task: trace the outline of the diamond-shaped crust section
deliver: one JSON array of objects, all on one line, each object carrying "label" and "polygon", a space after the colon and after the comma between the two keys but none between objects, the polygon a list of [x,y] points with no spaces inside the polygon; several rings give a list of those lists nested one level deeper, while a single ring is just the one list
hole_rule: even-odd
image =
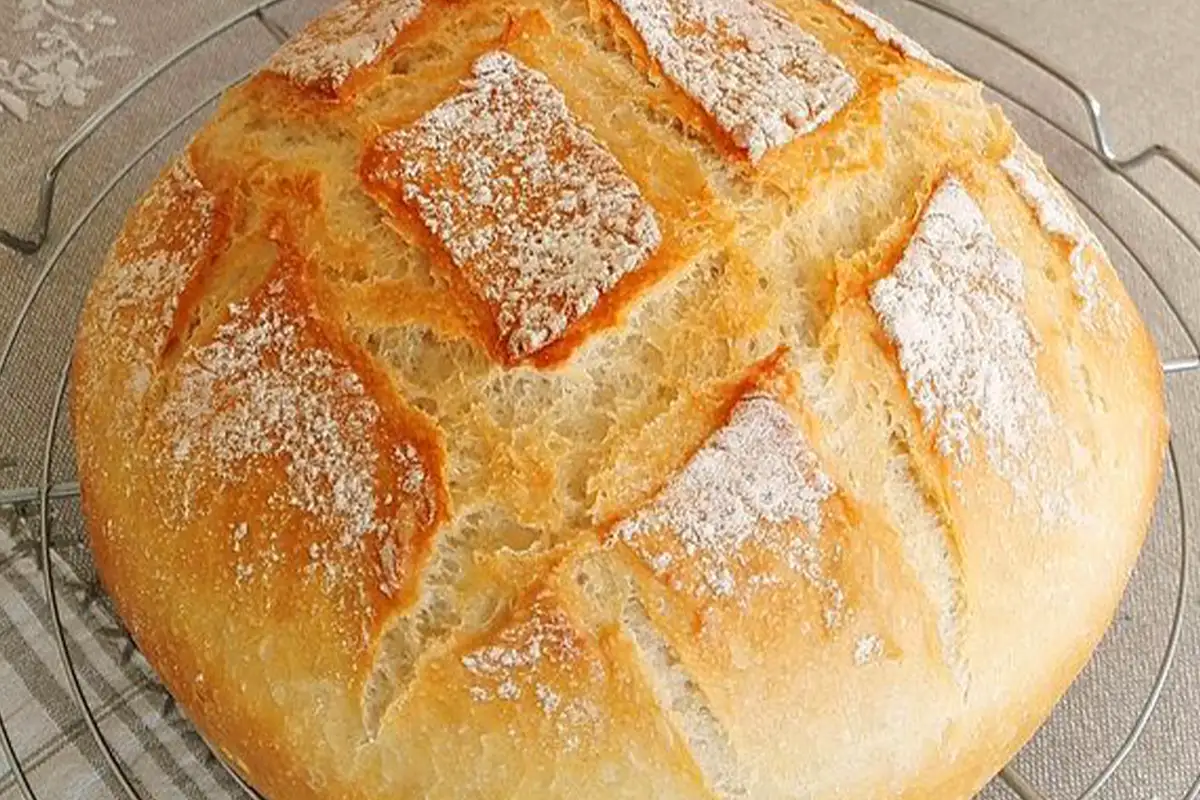
[{"label": "diamond-shaped crust section", "polygon": [[380,137],[368,155],[363,175],[376,195],[406,204],[444,247],[454,268],[489,310],[505,357],[513,361],[524,359],[562,338],[570,326],[595,308],[603,295],[650,258],[662,241],[654,213],[616,159],[573,117],[563,98],[544,75],[525,66],[510,54],[495,51],[476,60],[464,89],[408,126]]},{"label": "diamond-shaped crust section", "polygon": [[983,439],[989,461],[1001,476],[1017,478],[1036,435],[1048,425],[1049,401],[1039,381],[1036,366],[1037,344],[1024,308],[1026,293],[1022,263],[998,242],[982,210],[961,181],[952,176],[944,179],[930,200],[913,237],[892,273],[876,282],[870,292],[871,303],[891,341],[896,345],[910,395],[943,456],[956,458],[961,465],[972,461],[972,436]]},{"label": "diamond-shaped crust section", "polygon": [[828,123],[856,94],[859,86],[842,62],[774,7],[758,0],[614,0],[667,77],[701,106],[754,163],[769,152]]},{"label": "diamond-shaped crust section", "polygon": [[[335,607],[347,650],[364,658],[373,633],[413,576],[410,566],[441,517],[440,468],[422,432],[412,430],[374,395],[377,378],[367,376],[348,346],[327,334],[292,271],[302,268],[288,263],[246,301],[230,305],[228,319],[216,329],[211,341],[189,352],[179,365],[173,388],[165,396],[154,425],[164,438],[168,479],[176,487],[175,524],[187,527],[195,516],[211,513],[205,492],[228,496],[224,503],[245,502],[244,522],[231,532],[235,585],[247,589],[262,588],[269,596],[287,593],[275,583],[303,575],[302,583],[316,585]],[[265,497],[257,495],[256,480],[274,473],[282,476]]]},{"label": "diamond-shaped crust section", "polygon": [[824,573],[821,552],[816,543],[822,531],[825,503],[836,489],[817,461],[817,457],[786,408],[769,395],[751,394],[736,403],[726,424],[715,432],[651,503],[614,527],[612,537],[625,543],[657,575],[679,590],[697,597],[733,598],[742,601],[757,588],[779,582],[782,568],[805,577],[830,598],[829,615],[835,616],[841,605],[841,589]]},{"label": "diamond-shaped crust section", "polygon": [[420,15],[425,5],[424,0],[347,0],[312,22],[280,49],[269,61],[267,69],[288,78],[300,86],[336,97],[355,71],[375,63],[395,41],[398,35]]}]

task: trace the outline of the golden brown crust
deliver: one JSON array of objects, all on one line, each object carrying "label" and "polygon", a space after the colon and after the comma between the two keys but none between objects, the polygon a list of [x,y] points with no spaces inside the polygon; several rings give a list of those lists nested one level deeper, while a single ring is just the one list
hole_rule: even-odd
[{"label": "golden brown crust", "polygon": [[[1039,162],[962,76],[845,0],[483,0],[347,0],[237,90],[133,211],[89,297],[74,353],[72,410],[87,527],[100,574],[139,646],[209,740],[267,796],[292,798],[541,797],[968,798],[1026,741],[1084,664],[1112,617],[1144,537],[1162,472],[1167,430],[1155,347],[1104,254]],[[468,156],[439,127],[469,110]],[[466,237],[490,220],[524,249]],[[543,180],[507,194],[501,179],[519,164]],[[513,319],[546,335],[514,340]]]}]

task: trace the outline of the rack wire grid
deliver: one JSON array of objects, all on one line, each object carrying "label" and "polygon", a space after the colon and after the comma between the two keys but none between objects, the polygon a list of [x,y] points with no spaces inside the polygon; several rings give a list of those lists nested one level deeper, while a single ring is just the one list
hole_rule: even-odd
[{"label": "rack wire grid", "polygon": [[[99,723],[94,703],[87,698],[63,622],[63,604],[71,603],[76,613],[91,615],[94,635],[114,641],[123,663],[132,664],[139,659],[136,647],[104,596],[91,565],[77,512],[70,530],[60,520],[59,505],[78,500],[78,482],[52,479],[60,466],[55,455],[72,459],[62,413],[68,385],[68,358],[45,367],[60,372],[41,447],[40,480],[28,487],[0,490],[0,507],[15,515],[28,534],[15,543],[12,557],[32,559],[40,572],[57,655],[80,716],[122,792],[129,798],[146,797]],[[1007,108],[1038,122],[1051,134],[1087,154],[1145,203],[1199,257],[1200,240],[1133,170],[1151,161],[1160,161],[1200,190],[1200,170],[1171,148],[1156,144],[1125,158],[1114,152],[1100,102],[1082,83],[998,31],[934,0],[903,0],[918,11],[958,27],[994,45],[1060,84],[1084,112],[1091,136],[1080,136],[1021,96],[974,74],[968,64],[954,63],[955,68],[981,82]],[[33,231],[25,236],[0,227],[0,244],[23,254],[37,254],[46,246],[60,170],[78,149],[132,98],[198,48],[244,22],[255,21],[280,43],[291,33],[264,12],[286,0],[264,0],[201,33],[124,88],[61,145],[48,163],[40,187]],[[1076,799],[1089,800],[1098,796],[1137,747],[1161,699],[1177,657],[1188,604],[1188,532],[1184,493],[1185,477],[1195,481],[1196,463],[1182,474],[1174,436],[1168,450],[1169,468],[1160,503],[1174,503],[1179,519],[1176,591],[1166,640],[1152,684],[1124,740]],[[4,376],[39,297],[45,293],[65,252],[81,235],[105,200],[167,139],[190,124],[224,92],[227,86],[201,100],[157,133],[105,183],[46,256],[0,349],[0,377]],[[1171,381],[1200,371],[1200,342],[1191,324],[1124,232],[1116,227],[1105,212],[1066,181],[1060,181],[1116,247],[1119,255],[1135,264],[1165,308],[1190,352],[1163,361],[1163,371]],[[161,699],[161,711],[185,736],[194,738],[199,759],[222,766],[235,788],[253,799],[261,796],[209,748],[156,680],[151,686]],[[0,744],[22,798],[39,800],[24,762],[18,757],[6,719],[0,707]],[[1049,800],[1047,795],[1010,764],[998,776],[1020,800]],[[1183,800],[1200,799],[1200,773],[1185,793]],[[102,254],[92,256],[91,270],[98,267]],[[57,332],[68,341],[72,330]]]}]

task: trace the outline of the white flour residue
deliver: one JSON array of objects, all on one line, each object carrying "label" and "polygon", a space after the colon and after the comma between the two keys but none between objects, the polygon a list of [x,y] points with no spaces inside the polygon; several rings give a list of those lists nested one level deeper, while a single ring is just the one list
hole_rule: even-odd
[{"label": "white flour residue", "polygon": [[173,329],[180,299],[215,250],[217,199],[198,179],[189,156],[185,151],[151,187],[138,206],[117,243],[110,261],[98,278],[92,296],[95,307],[96,326],[107,342],[104,352],[97,355],[127,372],[123,391],[114,400],[113,413],[121,431],[132,434],[138,425],[141,404],[158,373],[159,362]]},{"label": "white flour residue", "polygon": [[[827,622],[834,623],[843,601],[843,591],[825,574],[824,559],[818,544],[822,526],[824,504],[836,490],[788,411],[771,397],[753,394],[737,403],[727,424],[717,431],[650,505],[615,526],[613,537],[628,544],[659,575],[673,573],[673,580],[696,596],[745,597],[756,589],[777,583],[780,576],[757,569],[754,551],[764,552],[814,584],[829,601]],[[681,583],[684,569],[697,571],[700,577],[688,588]]]},{"label": "white flour residue", "polygon": [[769,151],[817,129],[833,118],[858,92],[858,84],[839,59],[827,51],[817,39],[791,22],[782,12],[761,0],[615,0],[665,74],[710,114],[718,124],[756,163]]},{"label": "white flour residue", "polygon": [[1051,408],[1036,374],[1037,345],[1024,310],[1025,294],[1023,267],[1014,255],[999,245],[980,208],[960,181],[951,176],[937,189],[894,272],[874,284],[869,298],[886,332],[897,347],[908,388],[927,429],[934,433],[942,455],[970,463],[972,434],[982,437],[991,464],[1011,482],[1028,471],[1028,454],[1038,433],[1049,425]]},{"label": "white flour residue", "polygon": [[545,716],[554,721],[567,749],[574,750],[582,744],[582,736],[599,721],[599,709],[596,703],[576,691],[579,687],[565,677],[583,674],[586,680],[599,679],[602,669],[594,663],[581,670],[579,663],[588,658],[582,653],[580,636],[564,612],[553,605],[552,598],[545,594],[535,598],[527,618],[502,629],[495,637],[495,643],[470,651],[460,659],[473,681],[467,692],[477,702],[515,702],[525,699],[534,701]]},{"label": "white flour residue", "polygon": [[639,268],[660,246],[661,235],[653,212],[615,158],[574,119],[562,96],[541,73],[531,70],[509,54],[494,51],[478,59],[464,91],[426,114],[411,126],[381,137],[376,146],[386,159],[372,177],[386,184],[399,184],[403,196],[443,245],[474,291],[492,308],[503,344],[514,359],[530,355],[561,338],[571,323],[588,313],[621,278]]},{"label": "white flour residue", "polygon": [[859,638],[855,645],[854,660],[856,665],[864,666],[880,659],[883,654],[883,640],[875,634],[869,634]]},{"label": "white flour residue", "polygon": [[355,70],[375,63],[396,39],[400,32],[415,20],[424,8],[424,0],[346,0],[316,20],[280,48],[268,63],[266,68],[289,78],[302,86],[327,87],[335,92],[350,78]]},{"label": "white flour residue", "polygon": [[[303,314],[290,306],[287,286],[278,279],[249,302],[232,305],[229,319],[216,330],[213,340],[191,353],[178,367],[178,385],[160,408],[160,421],[170,437],[174,466],[188,475],[209,473],[221,490],[236,491],[253,471],[265,464],[281,463],[285,479],[266,502],[268,507],[280,505],[296,508],[315,519],[328,536],[308,545],[306,571],[319,577],[326,592],[358,591],[371,582],[388,594],[398,590],[408,552],[407,525],[394,525],[400,507],[413,512],[412,524],[429,524],[433,515],[432,490],[425,479],[426,471],[412,446],[404,443],[393,458],[378,451],[382,412],[351,365],[312,339]],[[233,533],[232,547],[239,556],[238,581],[245,582],[281,560],[277,532],[251,532],[243,522]],[[383,456],[389,459],[403,503],[382,503],[376,492]],[[369,542],[383,549],[371,575],[362,573],[362,556]]]}]

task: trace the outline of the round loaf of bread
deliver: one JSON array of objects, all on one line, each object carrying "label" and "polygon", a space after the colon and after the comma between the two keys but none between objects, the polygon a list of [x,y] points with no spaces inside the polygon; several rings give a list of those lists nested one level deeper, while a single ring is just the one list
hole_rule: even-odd
[{"label": "round loaf of bread", "polygon": [[263,794],[276,800],[443,798],[967,798],[1028,739],[1082,667],[1114,613],[1148,527],[1168,435],[1156,349],[1099,244],[1052,177],[975,85],[887,23],[844,0],[350,0],[309,25],[224,103],[132,212],[85,305],[73,368],[73,422],[89,533],[100,575],[140,648],[207,739]]}]

